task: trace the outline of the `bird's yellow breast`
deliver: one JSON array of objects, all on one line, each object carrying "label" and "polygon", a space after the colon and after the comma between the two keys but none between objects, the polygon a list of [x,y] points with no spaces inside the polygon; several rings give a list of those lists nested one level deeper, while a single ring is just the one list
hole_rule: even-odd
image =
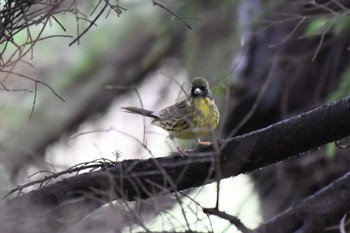
[{"label": "bird's yellow breast", "polygon": [[193,101],[193,105],[198,113],[199,114],[196,114],[199,119],[193,119],[195,120],[194,124],[198,127],[207,128],[208,130],[212,130],[215,129],[218,124],[219,120],[219,112],[214,102],[214,101],[209,98],[194,98]]}]

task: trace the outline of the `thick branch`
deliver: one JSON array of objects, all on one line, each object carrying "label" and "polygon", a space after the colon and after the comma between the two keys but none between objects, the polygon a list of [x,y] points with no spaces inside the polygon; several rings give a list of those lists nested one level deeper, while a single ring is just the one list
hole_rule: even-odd
[{"label": "thick branch", "polygon": [[[132,200],[160,195],[180,190],[196,187],[213,182],[217,180],[215,168],[219,167],[221,171],[221,179],[252,171],[267,165],[272,164],[344,137],[350,134],[350,99],[348,98],[335,103],[326,105],[319,108],[254,132],[224,141],[217,145],[194,150],[191,154],[196,156],[183,157],[177,154],[162,158],[143,160],[130,160],[117,163],[114,167],[99,171],[78,175],[41,188],[12,199],[2,206],[0,210],[0,218],[7,218],[0,221],[2,223],[16,223],[16,226],[5,226],[11,228],[15,227],[18,231],[18,222],[27,221],[29,215],[43,225],[47,225],[52,230],[56,230],[61,227],[63,219],[74,221],[107,202],[120,198],[126,200]],[[28,232],[28,228],[23,224],[24,229]],[[219,166],[214,166],[217,160]]]},{"label": "thick branch", "polygon": [[323,229],[332,224],[336,223],[335,221],[339,220],[350,208],[350,173],[348,173],[333,183],[324,188],[315,194],[292,206],[268,222],[256,229],[255,233],[263,233],[272,232],[276,233],[293,232],[303,233],[314,232],[323,232]]}]

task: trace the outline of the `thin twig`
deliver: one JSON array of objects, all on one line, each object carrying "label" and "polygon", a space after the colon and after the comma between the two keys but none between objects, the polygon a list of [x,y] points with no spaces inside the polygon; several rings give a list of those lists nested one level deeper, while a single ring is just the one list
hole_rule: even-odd
[{"label": "thin twig", "polygon": [[214,215],[216,216],[224,219],[227,220],[234,225],[243,233],[252,233],[253,231],[245,226],[241,221],[240,219],[234,216],[230,215],[215,208],[203,208],[203,211],[205,214]]},{"label": "thin twig", "polygon": [[81,37],[89,31],[92,26],[97,25],[95,24],[98,19],[103,13],[106,9],[108,5],[107,3],[106,3],[99,13],[97,15],[92,21],[89,26],[72,41],[69,45],[70,46],[74,44],[74,43],[79,41]]},{"label": "thin twig", "polygon": [[173,11],[163,5],[159,3],[154,0],[153,0],[153,4],[154,6],[158,6],[166,11],[182,22],[189,30],[192,30],[192,28],[189,24],[185,22],[184,17],[182,17],[178,15]]},{"label": "thin twig", "polygon": [[37,91],[38,87],[37,82],[34,82],[34,98],[33,100],[31,112],[30,111],[29,119],[31,119],[34,113],[35,106],[37,99],[37,93],[38,89]]},{"label": "thin twig", "polygon": [[[97,160],[80,164],[78,164],[68,169],[57,173],[51,172],[52,174],[41,179],[35,180],[22,185],[20,185],[15,188],[11,190],[4,196],[3,196],[1,200],[5,199],[11,195],[16,192],[22,192],[22,190],[29,187],[37,184],[41,184],[45,182],[59,177],[63,175],[69,174],[92,168],[100,168],[102,169],[107,167],[112,166],[116,163],[115,162],[108,160],[104,159],[101,161]],[[90,163],[94,163],[95,164],[90,164]],[[34,173],[32,176],[35,175]]]}]

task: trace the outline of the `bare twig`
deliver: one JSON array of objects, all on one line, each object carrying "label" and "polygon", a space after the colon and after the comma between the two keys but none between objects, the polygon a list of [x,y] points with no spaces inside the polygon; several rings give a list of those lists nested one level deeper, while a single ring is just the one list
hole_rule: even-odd
[{"label": "bare twig", "polygon": [[274,76],[276,67],[277,67],[278,58],[275,56],[272,60],[271,68],[268,76],[262,85],[262,86],[259,92],[253,105],[250,109],[248,113],[246,115],[239,123],[228,135],[228,137],[231,137],[235,135],[247,122],[252,116],[255,112],[259,106],[259,105],[265,94]]},{"label": "bare twig", "polygon": [[234,216],[228,214],[219,210],[216,208],[203,208],[203,212],[209,215],[214,215],[224,219],[227,220],[234,225],[243,233],[252,233],[253,231],[245,226],[241,221],[240,219]]},{"label": "bare twig", "polygon": [[157,2],[155,1],[157,0],[152,0],[154,6],[158,6],[166,11],[182,22],[189,30],[192,30],[192,28],[189,24],[185,22],[184,17],[182,17],[177,14],[173,11],[161,4]]},{"label": "bare twig", "polygon": [[[80,33],[69,45],[70,46],[74,44],[75,42],[79,42],[80,38],[86,33],[89,31],[92,26],[96,25],[96,22],[107,8],[108,4],[106,3],[101,10],[97,15],[92,21],[89,26]],[[79,31],[79,28],[78,29]]]},{"label": "bare twig", "polygon": [[32,105],[32,107],[29,117],[30,120],[33,115],[35,106],[35,105],[37,98],[37,89],[38,85],[37,87],[37,82],[34,82],[34,97]]},{"label": "bare twig", "polygon": [[[96,160],[75,165],[72,167],[60,172],[55,173],[53,172],[49,172],[52,173],[52,174],[40,179],[32,181],[22,185],[20,185],[13,189],[8,192],[2,199],[2,200],[7,198],[14,193],[17,192],[20,194],[24,189],[32,186],[38,184],[42,184],[45,182],[47,182],[60,177],[64,175],[69,174],[75,173],[77,174],[81,171],[89,169],[94,169],[98,168],[105,169],[105,168],[113,166],[114,163],[115,165],[115,162],[109,160],[103,159],[101,160]],[[36,174],[38,173],[31,175],[32,176]]]}]

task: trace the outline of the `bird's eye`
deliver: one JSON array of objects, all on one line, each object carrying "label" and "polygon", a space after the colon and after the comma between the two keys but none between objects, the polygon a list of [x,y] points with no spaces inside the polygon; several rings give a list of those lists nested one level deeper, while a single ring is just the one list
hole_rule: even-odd
[{"label": "bird's eye", "polygon": [[208,87],[207,86],[203,86],[202,88],[201,86],[201,90],[206,91],[208,91]]}]

